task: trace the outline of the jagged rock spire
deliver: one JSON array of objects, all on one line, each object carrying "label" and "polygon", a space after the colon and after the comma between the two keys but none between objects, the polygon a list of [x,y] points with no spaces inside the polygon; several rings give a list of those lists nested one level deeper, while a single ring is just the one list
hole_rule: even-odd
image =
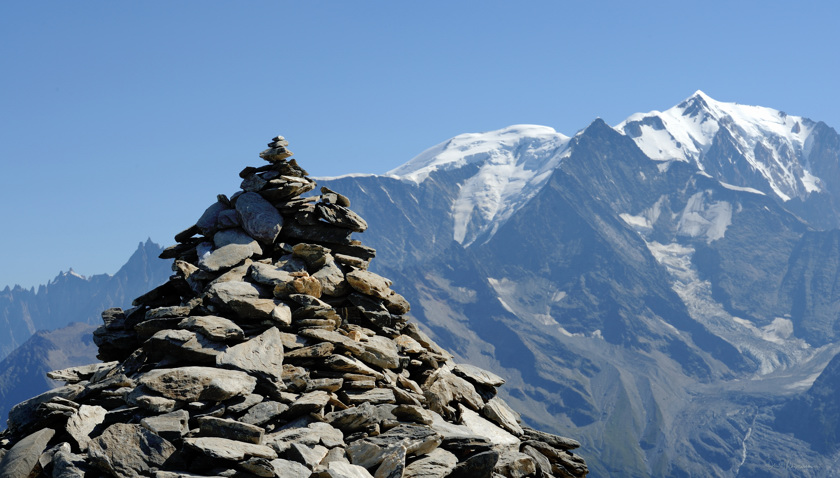
[{"label": "jagged rock spire", "polygon": [[302,197],[317,186],[293,158],[285,139],[278,135],[260,155],[268,164],[242,170],[241,190],[229,198],[222,194],[160,257],[174,259],[170,281],[135,299],[132,310],[110,309],[102,313],[104,324],[93,334],[103,363],[51,372],[49,377],[67,384],[14,406],[0,442],[0,477],[56,476],[258,477],[402,477],[585,476],[585,462],[571,452],[579,443],[522,426],[516,413],[495,394],[504,379],[473,366],[457,363],[406,317],[410,304],[391,288],[391,281],[367,269],[376,252],[350,236],[367,228],[367,222],[351,210],[349,198],[323,187],[320,195]]}]

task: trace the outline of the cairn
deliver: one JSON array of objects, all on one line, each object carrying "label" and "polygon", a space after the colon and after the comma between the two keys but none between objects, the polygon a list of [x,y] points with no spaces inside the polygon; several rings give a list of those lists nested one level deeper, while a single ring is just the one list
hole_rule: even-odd
[{"label": "cairn", "polygon": [[102,363],[51,372],[47,376],[67,384],[19,404],[10,411],[7,430],[0,435],[0,478],[49,476],[65,478],[153,476],[157,478],[246,477],[300,478],[584,477],[588,471],[583,460],[571,452],[579,443],[522,426],[518,416],[495,392],[505,381],[489,371],[458,363],[405,316],[410,306],[387,279],[367,270],[376,252],[350,237],[368,228],[365,220],[349,209],[349,198],[323,187],[320,195],[301,197],[317,187],[293,158],[285,139],[278,135],[260,155],[268,164],[242,170],[241,190],[229,198],[223,195],[160,256],[175,260],[170,280],[136,299],[131,310],[109,309],[102,313],[104,324],[93,333]]}]

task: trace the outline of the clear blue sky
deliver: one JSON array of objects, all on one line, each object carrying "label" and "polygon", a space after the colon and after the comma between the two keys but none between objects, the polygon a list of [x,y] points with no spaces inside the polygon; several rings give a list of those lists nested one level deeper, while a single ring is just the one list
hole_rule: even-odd
[{"label": "clear blue sky", "polygon": [[146,237],[168,246],[174,234],[192,224],[218,193],[234,193],[242,166],[262,164],[257,155],[271,136],[284,133],[301,164],[314,176],[384,172],[404,163],[423,150],[460,133],[491,130],[518,123],[544,124],[570,136],[599,116],[614,125],[635,112],[669,108],[699,89],[719,100],[773,107],[840,127],[838,3],[829,1],[800,3],[757,1],[652,2],[474,1],[385,2],[217,1],[7,1],[0,4],[0,289],[7,284],[36,285],[71,267],[84,275],[115,271]]}]

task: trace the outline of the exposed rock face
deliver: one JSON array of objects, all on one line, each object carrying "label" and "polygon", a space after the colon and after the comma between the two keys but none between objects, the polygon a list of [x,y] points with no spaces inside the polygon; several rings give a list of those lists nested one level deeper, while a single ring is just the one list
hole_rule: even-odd
[{"label": "exposed rock face", "polygon": [[466,477],[585,476],[588,468],[572,451],[578,442],[522,427],[518,416],[495,392],[505,380],[477,367],[452,362],[450,355],[407,321],[408,304],[387,279],[366,270],[375,252],[349,237],[352,232],[363,232],[368,224],[349,208],[349,199],[324,187],[320,196],[299,197],[316,186],[291,156],[284,138],[275,137],[261,156],[270,164],[241,171],[243,192],[220,198],[191,227],[175,236],[178,244],[165,250],[162,257],[175,259],[171,280],[136,299],[131,310],[108,309],[94,337],[101,359],[113,362],[53,372],[51,376],[69,384],[17,405],[0,440],[0,476],[154,476],[160,478],[215,476],[238,477]]}]

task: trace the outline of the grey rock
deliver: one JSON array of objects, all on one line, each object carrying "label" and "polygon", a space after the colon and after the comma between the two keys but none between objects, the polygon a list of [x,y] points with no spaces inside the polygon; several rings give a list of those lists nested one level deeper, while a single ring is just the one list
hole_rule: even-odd
[{"label": "grey rock", "polygon": [[415,478],[444,478],[454,469],[458,462],[457,457],[450,452],[440,448],[437,448],[425,456],[409,464],[405,469],[403,476]]},{"label": "grey rock", "polygon": [[552,469],[552,465],[550,461],[546,456],[530,445],[524,445],[522,448],[522,452],[533,458],[535,463],[537,476],[544,478],[553,478]]},{"label": "grey rock", "polygon": [[373,443],[367,439],[362,439],[350,443],[346,448],[347,455],[351,463],[366,468],[371,468],[377,466],[384,460],[387,455],[402,447],[401,445],[396,443],[384,446]]},{"label": "grey rock", "polygon": [[271,461],[265,458],[251,458],[238,463],[238,468],[254,475],[265,478],[274,478],[275,474]]},{"label": "grey rock", "polygon": [[79,449],[83,452],[87,450],[90,440],[89,436],[96,426],[102,423],[108,410],[99,406],[81,405],[77,412],[69,418],[66,424],[65,429],[70,436],[76,441]]},{"label": "grey rock", "polygon": [[240,227],[241,225],[238,213],[232,209],[227,209],[220,212],[217,218],[217,225],[216,223],[218,229],[223,229]]},{"label": "grey rock", "polygon": [[90,462],[102,470],[115,476],[134,477],[148,475],[152,468],[159,468],[177,450],[170,442],[136,424],[117,423],[107,428],[102,434],[91,441],[89,449]]},{"label": "grey rock", "polygon": [[524,435],[528,440],[540,441],[560,450],[572,450],[580,447],[580,443],[573,439],[559,436],[540,431],[527,427],[523,427]]},{"label": "grey rock", "polygon": [[363,232],[367,229],[368,225],[363,218],[348,208],[337,204],[328,204],[323,202],[315,205],[320,217],[329,223],[337,227],[345,228],[357,232]]},{"label": "grey rock", "polygon": [[228,206],[220,202],[216,202],[205,210],[205,211],[196,223],[196,225],[204,236],[209,236],[218,228],[217,225],[219,214],[223,211],[230,208]]},{"label": "grey rock", "polygon": [[257,404],[252,407],[241,417],[240,421],[250,424],[260,426],[264,425],[287,411],[289,407],[282,403],[275,401],[266,401]]},{"label": "grey rock", "polygon": [[448,476],[450,478],[475,478],[490,477],[499,459],[499,452],[492,450],[473,455],[458,464]]},{"label": "grey rock", "polygon": [[400,421],[417,423],[421,424],[430,425],[434,422],[430,412],[425,409],[421,406],[415,405],[399,405],[392,412]]},{"label": "grey rock", "polygon": [[506,451],[500,456],[495,468],[496,472],[506,477],[515,478],[523,478],[533,476],[537,471],[536,461],[530,455],[516,451]]},{"label": "grey rock", "polygon": [[332,259],[329,248],[317,244],[299,243],[292,246],[293,256],[302,259],[310,270],[318,269],[325,265],[327,261]]},{"label": "grey rock", "polygon": [[46,376],[52,380],[64,381],[69,384],[76,383],[86,380],[90,380],[98,371],[110,369],[114,367],[119,362],[109,362],[105,363],[99,363],[74,367],[47,372]]},{"label": "grey rock", "polygon": [[7,424],[8,430],[17,432],[26,428],[38,420],[38,415],[35,413],[39,406],[57,397],[69,400],[73,400],[83,392],[86,388],[81,384],[71,384],[48,391],[14,406],[9,413]]},{"label": "grey rock", "polygon": [[390,294],[384,299],[384,304],[390,313],[398,315],[402,315],[408,313],[410,310],[410,303],[401,295],[397,293],[392,290]]},{"label": "grey rock", "polygon": [[373,296],[382,299],[386,299],[392,292],[390,289],[391,281],[370,271],[357,269],[347,273],[345,276],[347,281],[352,288],[363,294]]},{"label": "grey rock", "polygon": [[367,402],[373,404],[392,403],[396,403],[396,399],[393,390],[386,388],[374,388],[374,389],[361,392],[346,392],[345,395],[347,404],[354,405]]},{"label": "grey rock", "polygon": [[382,379],[384,376],[361,361],[352,357],[348,357],[335,354],[323,360],[324,366],[334,370],[371,376],[376,379]]},{"label": "grey rock", "polygon": [[363,342],[354,340],[337,332],[325,330],[306,330],[300,332],[301,335],[325,342],[331,342],[348,351],[359,359],[370,364],[387,369],[393,369],[399,367],[400,361],[396,346],[391,340],[385,337],[378,336],[370,337],[367,341]]},{"label": "grey rock", "polygon": [[201,417],[196,420],[199,427],[199,432],[200,436],[220,437],[250,443],[259,444],[263,441],[264,429],[258,426],[240,422],[235,420],[205,416]]},{"label": "grey rock", "polygon": [[408,455],[421,455],[428,454],[442,443],[442,436],[433,429],[427,426],[403,424],[393,428],[377,436],[364,439],[359,441],[366,441],[382,448],[390,448],[396,445],[404,446]]},{"label": "grey rock", "polygon": [[125,397],[126,403],[132,406],[136,406],[156,414],[171,412],[184,403],[172,399],[153,394],[153,392],[146,387],[141,385],[134,388]]},{"label": "grey rock", "polygon": [[349,292],[350,286],[346,280],[343,272],[340,267],[336,264],[334,260],[330,260],[316,272],[311,276],[321,283],[322,294],[331,297],[340,297],[345,295]]},{"label": "grey rock", "polygon": [[250,394],[246,396],[235,397],[226,403],[226,411],[235,414],[243,412],[255,405],[263,401],[264,397],[258,394]]},{"label": "grey rock", "polygon": [[256,174],[252,174],[243,179],[240,185],[241,189],[247,192],[256,192],[263,188],[269,182]]},{"label": "grey rock", "polygon": [[259,283],[273,287],[279,284],[285,284],[294,280],[295,276],[292,275],[290,271],[279,268],[272,265],[256,262],[251,265],[249,270],[249,274],[252,279]]},{"label": "grey rock", "polygon": [[290,416],[297,416],[320,411],[326,406],[330,399],[329,393],[321,390],[316,390],[302,395],[289,406],[288,412]]},{"label": "grey rock", "polygon": [[272,459],[278,458],[276,452],[268,446],[249,443],[216,437],[199,437],[197,438],[186,438],[184,441],[186,445],[193,449],[202,453],[208,457],[232,461],[241,461],[248,457],[254,457]]},{"label": "grey rock", "polygon": [[79,466],[84,466],[85,457],[72,453],[70,444],[66,442],[60,444],[52,458],[52,478],[85,478],[85,473]]},{"label": "grey rock", "polygon": [[402,478],[404,474],[406,454],[406,449],[404,446],[400,446],[386,454],[381,463],[378,467],[374,475],[374,478]]},{"label": "grey rock", "polygon": [[216,283],[209,287],[208,292],[211,296],[215,297],[219,302],[228,306],[231,302],[252,299],[256,299],[262,297],[270,297],[267,291],[262,288],[248,282],[236,281],[228,281],[230,282]]},{"label": "grey rock", "polygon": [[39,466],[39,458],[46,448],[48,443],[55,434],[55,430],[48,428],[44,428],[29,435],[19,441],[5,454],[0,462],[0,477],[7,478],[28,478]]},{"label": "grey rock", "polygon": [[497,387],[504,384],[505,380],[493,373],[472,365],[460,363],[462,364],[456,364],[453,370],[454,373],[476,384],[491,387]]},{"label": "grey rock", "polygon": [[275,241],[283,226],[283,219],[279,212],[270,203],[257,193],[251,192],[247,192],[239,196],[236,202],[236,208],[243,226],[250,236],[265,244],[271,244]]},{"label": "grey rock", "polygon": [[343,410],[328,413],[325,418],[329,424],[345,433],[351,433],[365,428],[371,425],[379,423],[380,419],[377,408],[367,402],[360,405]]},{"label": "grey rock", "polygon": [[325,422],[315,422],[308,425],[308,428],[314,431],[318,435],[320,443],[327,448],[341,447],[345,446],[343,433],[338,429]]},{"label": "grey rock", "polygon": [[285,457],[294,461],[304,464],[309,470],[313,470],[327,454],[328,450],[327,448],[320,445],[315,445],[311,446],[298,443],[292,443],[286,452]]},{"label": "grey rock", "polygon": [[256,254],[262,254],[262,249],[256,240],[255,240],[239,228],[221,230],[215,234],[213,240],[215,247],[212,251],[205,253],[203,249],[199,254],[199,266],[208,271],[215,272],[232,267],[251,257]]},{"label": "grey rock", "polygon": [[414,354],[418,354],[426,350],[419,342],[407,335],[400,335],[394,339],[394,342],[397,346],[403,353]]},{"label": "grey rock", "polygon": [[326,472],[329,478],[373,478],[366,468],[356,465],[339,462],[331,462]]},{"label": "grey rock", "polygon": [[270,380],[277,382],[281,381],[282,377],[283,354],[284,350],[281,336],[279,331],[276,327],[272,327],[260,335],[242,343],[229,348],[216,358],[216,364],[221,367],[230,368],[247,372],[251,374],[257,374]]},{"label": "grey rock", "polygon": [[184,410],[178,410],[173,412],[155,416],[146,417],[141,420],[141,426],[169,441],[176,441],[181,439],[189,431],[188,422],[190,417],[188,412]]},{"label": "grey rock", "polygon": [[252,392],[256,384],[256,379],[241,371],[220,369],[209,367],[192,366],[173,369],[158,369],[150,371],[140,377],[139,382],[150,389],[170,399],[191,402],[203,400],[223,401],[238,395],[246,395]]},{"label": "grey rock", "polygon": [[214,316],[193,316],[184,319],[179,323],[179,327],[185,329],[200,333],[211,339],[223,342],[240,342],[244,337],[244,332],[237,324],[227,318]]},{"label": "grey rock", "polygon": [[487,401],[482,411],[483,415],[503,428],[516,436],[520,436],[524,433],[522,428],[519,424],[519,416],[510,406],[498,397],[494,397]]},{"label": "grey rock", "polygon": [[470,430],[473,434],[486,437],[495,445],[502,447],[506,446],[517,445],[520,443],[519,439],[480,416],[475,412],[461,404],[460,406],[461,423]]},{"label": "grey rock", "polygon": [[451,413],[450,403],[454,401],[467,403],[473,410],[479,410],[484,407],[484,403],[481,397],[476,391],[473,385],[465,380],[449,372],[440,369],[435,375],[432,382],[424,392],[426,398],[430,409],[444,416]]},{"label": "grey rock", "polygon": [[311,470],[304,465],[297,462],[278,458],[271,461],[274,472],[276,478],[298,478],[310,476]]},{"label": "grey rock", "polygon": [[182,329],[178,330],[162,330],[156,333],[144,343],[144,350],[152,356],[157,357],[168,355],[194,363],[212,363],[216,361],[217,356],[225,350],[226,346],[208,339],[200,333]]}]

